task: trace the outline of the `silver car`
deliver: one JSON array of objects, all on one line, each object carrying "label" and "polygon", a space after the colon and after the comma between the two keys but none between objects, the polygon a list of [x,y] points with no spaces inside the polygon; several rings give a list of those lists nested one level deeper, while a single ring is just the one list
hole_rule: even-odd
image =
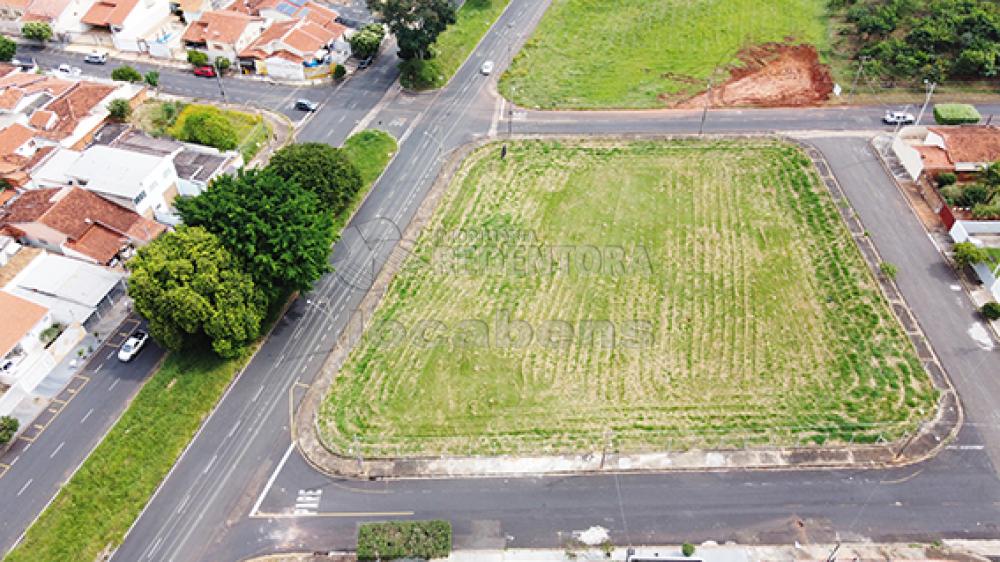
[{"label": "silver car", "polygon": [[147,333],[140,331],[136,331],[129,337],[119,350],[118,355],[118,359],[123,362],[127,362],[133,359],[145,345],[149,338]]}]

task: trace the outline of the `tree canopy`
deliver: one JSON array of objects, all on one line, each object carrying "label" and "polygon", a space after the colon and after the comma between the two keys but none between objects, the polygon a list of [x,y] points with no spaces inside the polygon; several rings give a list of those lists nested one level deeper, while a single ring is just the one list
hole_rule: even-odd
[{"label": "tree canopy", "polygon": [[230,150],[236,148],[238,144],[238,135],[234,127],[218,108],[208,106],[202,106],[188,110],[180,130],[180,140],[209,146],[222,150]]},{"label": "tree canopy", "polygon": [[456,11],[451,0],[368,0],[368,8],[377,15],[380,22],[385,23],[396,37],[399,48],[399,58],[404,59],[425,59],[432,58],[433,54],[430,48],[441,32],[456,21]]},{"label": "tree canopy", "polygon": [[[366,27],[351,37],[350,42],[352,54],[359,59],[364,59],[376,54],[383,39],[383,35],[375,31]],[[375,27],[382,29],[380,25]]]},{"label": "tree canopy", "polygon": [[132,67],[127,65],[124,65],[113,69],[111,76],[113,80],[117,81],[138,82],[143,80],[143,76],[139,71]]},{"label": "tree canopy", "polygon": [[247,345],[259,336],[267,305],[265,296],[254,284],[250,276],[242,271],[236,260],[214,235],[201,228],[182,226],[172,233],[166,234],[140,249],[128,265],[132,272],[128,284],[128,290],[138,312],[148,320],[151,335],[169,350],[180,350],[207,337],[215,353],[225,358],[234,357]]},{"label": "tree canopy", "polygon": [[53,34],[52,28],[48,23],[40,21],[31,21],[23,24],[21,31],[23,37],[39,41],[44,42],[52,38]]},{"label": "tree canopy", "polygon": [[131,116],[132,108],[128,100],[123,98],[117,98],[109,102],[107,107],[110,116],[114,119],[121,121],[127,120]]},{"label": "tree canopy", "polygon": [[223,175],[212,182],[206,191],[196,197],[178,199],[175,204],[185,224],[202,227],[216,235],[241,263],[257,284],[273,298],[287,291],[306,290],[330,268],[327,259],[335,238],[333,215],[325,210],[320,197],[293,181],[287,181],[270,169],[258,170],[245,170],[235,175]]},{"label": "tree canopy", "polygon": [[4,36],[0,36],[0,61],[8,62],[13,59],[16,52],[16,43],[12,40]]},{"label": "tree canopy", "polygon": [[362,185],[362,179],[357,168],[341,150],[326,144],[313,142],[293,144],[280,149],[271,158],[268,168],[284,179],[298,184],[319,196],[329,211],[335,215],[343,211],[349,204]]}]

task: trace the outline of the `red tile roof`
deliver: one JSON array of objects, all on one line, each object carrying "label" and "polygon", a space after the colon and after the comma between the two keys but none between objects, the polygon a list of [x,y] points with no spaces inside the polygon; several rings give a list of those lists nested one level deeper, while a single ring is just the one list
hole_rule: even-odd
[{"label": "red tile roof", "polygon": [[260,20],[236,11],[227,10],[225,11],[213,11],[202,14],[201,18],[190,25],[183,35],[183,41],[198,43],[204,43],[210,40],[221,43],[234,44],[244,32],[247,26],[253,22]]},{"label": "red tile roof", "polygon": [[343,35],[346,27],[336,23],[324,27],[310,21],[293,19],[272,24],[260,37],[240,53],[240,56],[254,58],[260,60],[274,56],[296,62],[303,62],[314,53]]},{"label": "red tile roof", "polygon": [[0,357],[6,356],[25,336],[36,325],[44,318],[48,311],[46,308],[27,300],[0,290],[0,308],[3,312],[4,322],[0,323]]},{"label": "red tile roof", "polygon": [[0,76],[0,109],[11,110],[26,96],[44,92],[54,97],[63,93],[73,86],[71,82],[52,77],[28,73],[16,73]]},{"label": "red tile roof", "polygon": [[138,0],[98,0],[82,18],[82,22],[90,25],[99,26],[122,25],[127,17],[138,3]]},{"label": "red tile roof", "polygon": [[44,137],[56,140],[60,140],[69,136],[73,133],[81,120],[91,114],[103,100],[116,90],[115,86],[82,81],[74,85],[71,90],[46,105],[44,109],[54,112],[58,119],[57,123],[49,129],[40,133]]},{"label": "red tile roof", "polygon": [[944,138],[944,147],[948,154],[949,159],[954,163],[966,162],[971,163],[988,163],[1000,160],[1000,127],[992,126],[961,126],[957,127],[933,127],[928,129]]},{"label": "red tile roof", "polygon": [[0,157],[13,154],[16,150],[33,138],[36,132],[32,129],[16,123],[0,130]]}]

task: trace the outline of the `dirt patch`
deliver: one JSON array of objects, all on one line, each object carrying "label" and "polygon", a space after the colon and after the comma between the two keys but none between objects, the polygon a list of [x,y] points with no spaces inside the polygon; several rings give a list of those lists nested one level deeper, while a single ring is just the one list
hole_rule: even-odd
[{"label": "dirt patch", "polygon": [[709,92],[704,92],[674,105],[679,108],[702,108],[708,103],[712,107],[756,106],[760,107],[805,106],[818,104],[827,100],[833,89],[833,80],[828,68],[820,63],[816,49],[810,45],[793,45],[770,43],[744,50],[739,55],[741,65],[730,70],[730,77],[727,82]]}]

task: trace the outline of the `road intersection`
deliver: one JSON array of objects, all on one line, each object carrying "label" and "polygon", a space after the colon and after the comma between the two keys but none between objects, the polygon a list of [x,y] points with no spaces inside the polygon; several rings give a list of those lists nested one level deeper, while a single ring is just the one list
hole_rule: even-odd
[{"label": "road intersection", "polygon": [[[506,479],[413,480],[365,482],[332,478],[316,472],[291,444],[291,417],[362,297],[364,289],[333,273],[295,302],[207,421],[115,553],[114,560],[234,560],[275,551],[318,551],[351,548],[358,521],[406,516],[449,518],[455,525],[457,547],[560,546],[563,534],[597,524],[609,528],[617,545],[689,541],[808,542],[860,539],[887,540],[996,537],[1000,530],[995,515],[1000,505],[1000,420],[992,407],[1000,401],[1000,370],[992,351],[977,346],[966,333],[979,319],[965,294],[954,289],[956,277],[871,152],[866,135],[880,129],[881,107],[840,107],[831,109],[711,110],[704,127],[706,133],[779,133],[801,135],[823,152],[881,254],[899,267],[899,287],[959,391],[967,419],[955,443],[931,461],[889,470],[717,472]],[[543,112],[510,108],[496,94],[494,81],[477,72],[482,60],[495,60],[500,71],[543,13],[547,2],[514,0],[446,88],[432,94],[411,94],[394,87],[396,61],[391,54],[323,99],[323,107],[298,130],[297,139],[339,144],[360,124],[388,130],[400,139],[400,150],[351,222],[354,227],[384,220],[395,226],[408,225],[449,153],[465,143],[493,136],[548,134],[581,135],[698,134],[701,112]],[[338,262],[342,270],[382,267],[393,247],[388,243],[368,245],[350,263]],[[350,225],[332,253],[334,262],[357,243]],[[281,91],[275,101],[299,94]],[[391,240],[391,232],[368,232]]]}]

